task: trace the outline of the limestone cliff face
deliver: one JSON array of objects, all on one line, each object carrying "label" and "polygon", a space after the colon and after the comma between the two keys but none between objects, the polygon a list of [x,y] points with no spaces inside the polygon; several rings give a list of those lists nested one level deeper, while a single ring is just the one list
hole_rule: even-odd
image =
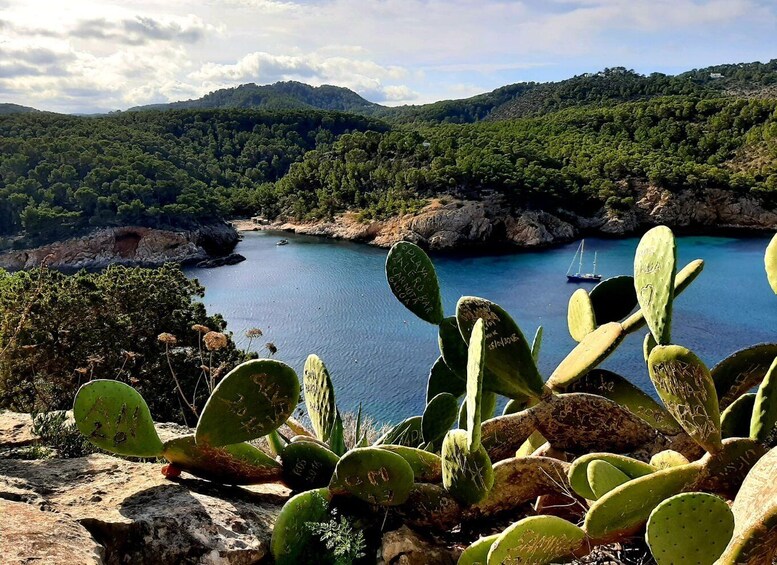
[{"label": "limestone cliff face", "polygon": [[478,201],[451,201],[435,200],[417,213],[375,222],[359,222],[354,214],[346,213],[331,221],[308,223],[277,223],[268,227],[306,234],[361,241],[386,248],[399,240],[408,240],[433,250],[443,250],[490,245],[509,245],[519,247],[539,247],[575,239],[581,232],[614,235],[628,235],[658,224],[664,224],[674,228],[695,229],[702,232],[716,228],[777,229],[777,211],[767,208],[752,197],[718,189],[670,191],[645,183],[632,182],[629,187],[636,203],[630,210],[616,212],[603,208],[591,217],[584,217],[563,209],[544,211],[531,210],[511,211],[497,199]]},{"label": "limestone cliff face", "polygon": [[39,266],[45,262],[49,267],[65,269],[102,268],[112,264],[155,266],[169,261],[188,262],[205,260],[214,255],[220,255],[230,252],[238,242],[238,233],[225,222],[201,227],[196,230],[180,232],[133,226],[101,229],[86,236],[56,242],[32,249],[8,251],[0,254],[0,268],[19,270]]}]

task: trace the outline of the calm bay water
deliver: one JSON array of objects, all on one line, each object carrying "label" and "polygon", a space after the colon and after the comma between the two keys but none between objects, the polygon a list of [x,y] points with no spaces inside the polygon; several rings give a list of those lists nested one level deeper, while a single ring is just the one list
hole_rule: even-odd
[{"label": "calm bay water", "polygon": [[[290,364],[300,375],[307,354],[316,353],[325,361],[332,375],[341,411],[356,410],[360,401],[365,411],[380,421],[393,422],[422,412],[428,371],[437,356],[436,327],[418,320],[395,299],[388,288],[383,268],[387,250],[354,243],[267,232],[248,232],[236,250],[248,259],[241,264],[213,269],[188,268],[187,274],[200,280],[206,289],[205,303],[209,311],[222,313],[239,343],[246,329],[260,327],[265,334],[251,346],[265,356],[264,344],[270,340],[279,348],[275,358]],[[680,265],[699,257],[705,260],[705,271],[675,302],[673,340],[693,350],[710,365],[739,348],[755,343],[777,340],[777,300],[767,284],[762,259],[769,238],[682,237],[678,240]],[[453,314],[458,297],[469,294],[494,300],[510,312],[530,341],[538,324],[545,326],[540,368],[546,377],[575,345],[566,328],[567,301],[578,285],[567,283],[565,275],[578,242],[552,249],[492,256],[434,256],[447,316]],[[587,238],[586,249],[599,252],[598,271],[606,277],[631,273],[637,239],[609,240]],[[642,358],[641,346],[643,331],[630,336],[602,366],[621,374],[654,395]],[[279,237],[288,238],[290,245],[276,246]]]}]

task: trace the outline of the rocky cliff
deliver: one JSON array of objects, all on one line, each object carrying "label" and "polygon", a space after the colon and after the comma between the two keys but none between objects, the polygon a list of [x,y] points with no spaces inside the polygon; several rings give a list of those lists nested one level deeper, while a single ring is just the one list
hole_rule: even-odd
[{"label": "rocky cliff", "polygon": [[235,229],[227,223],[219,222],[188,231],[173,231],[131,226],[101,229],[85,236],[57,242],[31,249],[9,251],[0,254],[0,268],[19,270],[39,266],[44,263],[50,267],[62,269],[101,268],[114,264],[156,266],[166,262],[192,262],[206,260],[211,257],[227,254],[235,247],[239,238]]},{"label": "rocky cliff", "polygon": [[511,211],[499,198],[493,197],[480,201],[464,201],[452,199],[435,199],[419,212],[382,221],[360,222],[354,213],[343,214],[334,220],[309,223],[278,222],[270,226],[250,226],[246,229],[268,228],[281,229],[306,234],[361,241],[386,248],[399,240],[412,241],[430,249],[443,250],[487,245],[494,246],[538,247],[571,240],[583,233],[614,235],[629,235],[658,224],[705,233],[720,228],[777,230],[777,211],[767,207],[752,197],[718,189],[670,191],[645,183],[633,182],[627,186],[636,203],[628,210],[618,211],[603,208],[589,218],[561,208],[547,211],[529,210]]}]

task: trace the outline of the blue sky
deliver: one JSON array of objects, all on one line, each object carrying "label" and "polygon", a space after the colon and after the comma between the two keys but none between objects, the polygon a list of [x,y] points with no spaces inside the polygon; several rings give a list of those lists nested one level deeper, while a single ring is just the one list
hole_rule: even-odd
[{"label": "blue sky", "polygon": [[624,66],[646,74],[655,71],[671,74],[720,63],[762,61],[777,58],[777,0],[498,0],[128,0],[113,3],[82,0],[0,0],[0,100],[60,112],[90,112],[123,109],[135,105],[194,98],[216,89],[248,82],[263,84],[284,80],[298,80],[316,85],[334,84],[351,88],[373,101],[391,105],[420,103],[469,96],[515,82],[558,80],[608,67]]}]

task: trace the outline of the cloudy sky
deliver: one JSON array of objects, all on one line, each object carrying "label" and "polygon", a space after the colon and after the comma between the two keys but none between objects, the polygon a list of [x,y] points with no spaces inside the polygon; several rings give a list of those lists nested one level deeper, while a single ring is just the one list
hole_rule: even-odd
[{"label": "cloudy sky", "polygon": [[95,112],[198,97],[215,89],[250,82],[265,84],[283,80],[297,80],[316,85],[333,84],[351,88],[372,101],[393,105],[465,97],[514,82],[556,80],[610,66],[624,66],[645,73],[656,71],[672,73],[720,63],[777,59],[777,0],[177,0],[125,0],[121,2],[77,0],[0,0],[0,100],[61,112]]}]

